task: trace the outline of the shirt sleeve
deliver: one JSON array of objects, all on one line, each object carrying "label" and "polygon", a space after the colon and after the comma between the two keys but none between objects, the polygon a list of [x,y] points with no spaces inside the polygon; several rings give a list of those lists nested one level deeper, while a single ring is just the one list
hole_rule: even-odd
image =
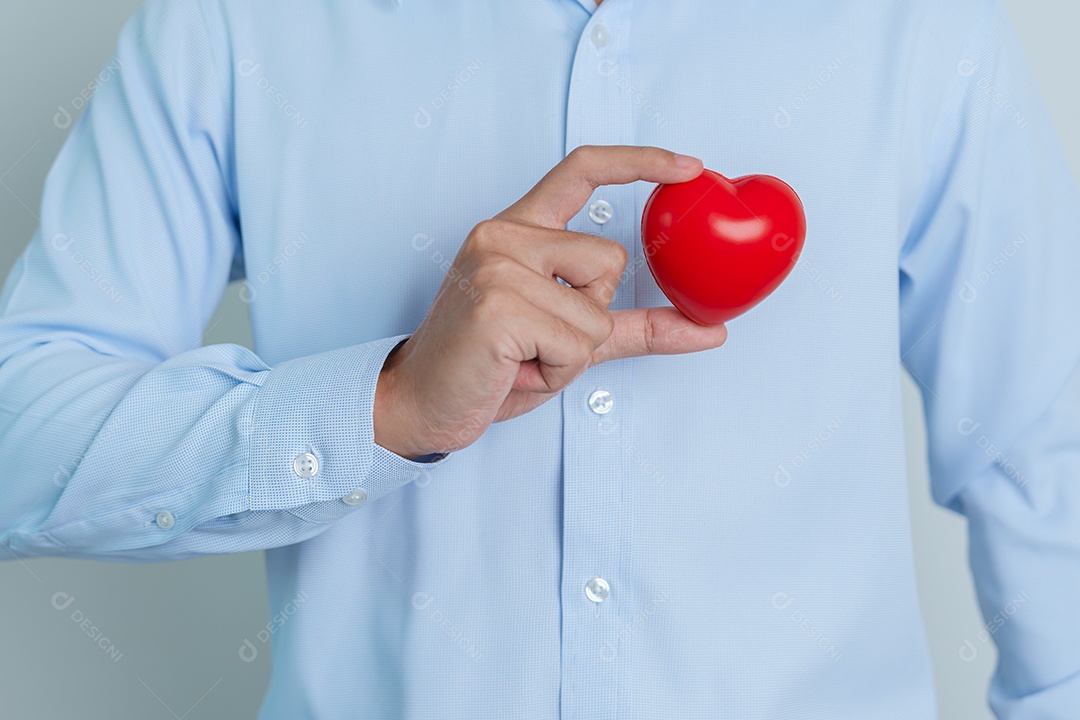
[{"label": "shirt sleeve", "polygon": [[150,1],[123,28],[109,79],[103,82],[47,175],[38,231],[11,271],[0,297],[0,455],[9,459],[0,490],[0,558],[53,555],[148,561],[275,547],[308,539],[339,519],[420,476],[433,466],[403,459],[373,443],[372,409],[376,382],[385,357],[403,338],[388,338],[282,362],[271,368],[249,349],[233,344],[201,346],[202,335],[225,289],[242,246],[236,218],[228,69],[217,62],[213,21],[199,2]]},{"label": "shirt sleeve", "polygon": [[921,387],[927,419],[934,501],[968,517],[970,558],[986,628],[960,652],[961,659],[998,647],[999,658],[990,693],[990,704],[1000,718],[1074,718],[1080,703],[1080,621],[1075,599],[1080,588],[1080,319],[1080,196],[1001,2],[988,3],[961,54],[948,57],[949,92],[932,132],[922,194],[910,219],[900,257],[901,351],[905,364]]}]

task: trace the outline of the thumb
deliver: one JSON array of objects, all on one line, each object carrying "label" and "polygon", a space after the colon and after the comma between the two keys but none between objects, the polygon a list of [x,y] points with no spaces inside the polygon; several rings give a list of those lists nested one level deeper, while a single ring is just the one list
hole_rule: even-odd
[{"label": "thumb", "polygon": [[595,350],[592,357],[593,365],[617,359],[650,355],[691,353],[716,348],[723,344],[727,338],[726,326],[722,324],[710,326],[700,325],[690,320],[674,307],[613,311],[612,315],[615,320],[615,328],[605,343]]}]

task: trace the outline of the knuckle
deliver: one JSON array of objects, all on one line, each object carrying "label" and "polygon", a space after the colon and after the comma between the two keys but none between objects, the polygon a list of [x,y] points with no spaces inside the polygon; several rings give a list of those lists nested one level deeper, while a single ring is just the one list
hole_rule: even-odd
[{"label": "knuckle", "polygon": [[597,169],[600,165],[604,151],[602,147],[594,145],[584,145],[574,148],[567,156],[567,161],[579,177],[590,184],[596,184],[593,179]]},{"label": "knuckle", "polygon": [[474,306],[475,317],[482,323],[495,321],[497,319],[505,317],[512,309],[514,300],[513,293],[506,289],[496,286],[484,289]]},{"label": "knuckle", "polygon": [[638,160],[643,163],[655,162],[664,163],[674,163],[677,154],[667,149],[655,146],[646,145],[636,147],[637,155]]},{"label": "knuckle", "polygon": [[643,346],[648,354],[654,354],[657,340],[657,330],[655,322],[655,316],[652,311],[648,311],[645,315],[645,320],[643,324]]},{"label": "knuckle", "polygon": [[630,153],[630,157],[635,166],[639,168],[646,167],[657,161],[658,149],[650,146],[634,146]]},{"label": "knuckle", "polygon": [[470,234],[470,243],[474,248],[483,249],[494,247],[500,237],[504,237],[506,233],[506,221],[493,218],[483,220],[475,226]]},{"label": "knuckle", "polygon": [[513,270],[516,263],[510,258],[502,254],[491,252],[485,252],[478,262],[473,275],[473,285],[484,288],[490,288],[505,280]]},{"label": "knuckle", "polygon": [[581,145],[573,149],[567,156],[567,160],[574,164],[587,164],[595,155],[597,147],[592,145]]}]

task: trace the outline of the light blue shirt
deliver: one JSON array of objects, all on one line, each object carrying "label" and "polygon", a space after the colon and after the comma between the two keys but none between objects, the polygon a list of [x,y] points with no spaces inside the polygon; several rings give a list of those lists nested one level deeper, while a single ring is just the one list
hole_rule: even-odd
[{"label": "light blue shirt", "polygon": [[[12,459],[0,487],[0,535],[8,558],[53,555],[149,562],[267,548],[273,633],[238,644],[241,658],[272,643],[275,667],[261,719],[484,718],[932,719],[935,693],[915,588],[907,503],[900,392],[902,365],[918,379],[926,402],[934,499],[968,516],[972,562],[987,626],[969,650],[1002,651],[990,698],[1001,718],[1074,718],[1080,703],[1080,330],[1080,198],[1001,6],[989,0],[682,2],[535,0],[490,3],[425,0],[153,0],[123,31],[115,61],[47,177],[39,230],[11,272],[0,300],[0,455]],[[731,324],[728,344],[702,354],[617,361],[593,368],[536,412],[492,427],[477,444],[431,464],[405,460],[373,444],[372,399],[383,358],[417,326],[469,229],[514,202],[570,150],[582,144],[649,144],[694,155],[725,175],[771,173],[794,185],[804,201],[810,230],[797,269],[771,298]],[[614,308],[666,304],[642,260],[638,224],[650,184],[602,187],[568,227],[621,241],[631,256]],[[224,292],[238,292],[250,308],[255,348],[201,342]],[[607,201],[612,218],[599,223],[588,207]]]}]

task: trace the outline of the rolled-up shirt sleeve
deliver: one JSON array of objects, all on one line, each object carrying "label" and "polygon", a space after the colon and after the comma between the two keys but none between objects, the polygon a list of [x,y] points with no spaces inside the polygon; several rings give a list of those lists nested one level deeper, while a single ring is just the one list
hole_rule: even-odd
[{"label": "rolled-up shirt sleeve", "polygon": [[219,62],[219,27],[201,3],[150,1],[124,27],[110,71],[70,135],[47,178],[38,231],[12,269],[0,297],[0,453],[13,460],[0,485],[0,558],[58,555],[149,561],[276,547],[312,538],[331,522],[416,479],[434,465],[403,459],[374,443],[371,408],[382,361],[403,338],[389,337],[270,365],[238,344],[201,345],[204,332],[243,253],[236,212],[228,67]]}]

